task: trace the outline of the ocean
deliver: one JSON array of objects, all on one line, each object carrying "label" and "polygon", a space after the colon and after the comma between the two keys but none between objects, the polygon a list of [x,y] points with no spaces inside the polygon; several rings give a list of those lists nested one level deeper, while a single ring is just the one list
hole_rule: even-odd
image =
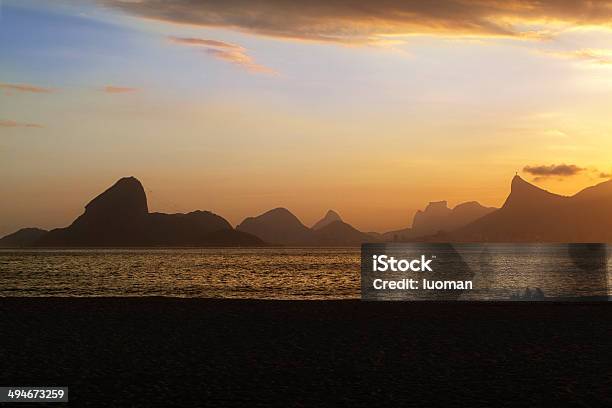
[{"label": "ocean", "polygon": [[[164,249],[0,249],[0,297],[48,296],[55,297],[134,297],[157,296],[173,297],[305,300],[330,299],[357,299],[361,297],[360,276],[360,248],[314,248],[224,248]],[[528,267],[514,268],[507,264],[509,259],[502,249],[487,252],[487,264],[495,266],[495,274],[475,274],[474,290],[461,294],[460,300],[509,300],[521,295],[526,288],[539,288],[548,297],[581,298],[609,296],[612,284],[608,266],[591,274],[568,274],[565,267],[559,267],[559,245],[533,245],[530,249]],[[486,284],[479,287],[484,279]]]}]

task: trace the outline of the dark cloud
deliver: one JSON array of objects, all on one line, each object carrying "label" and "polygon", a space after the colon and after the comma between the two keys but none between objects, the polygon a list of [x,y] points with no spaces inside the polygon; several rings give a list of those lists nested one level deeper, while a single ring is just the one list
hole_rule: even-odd
[{"label": "dark cloud", "polygon": [[468,36],[549,37],[551,33],[548,27],[592,25],[610,26],[612,22],[612,0],[593,1],[589,0],[444,0],[433,1],[413,0],[379,0],[375,1],[325,0],[296,1],[292,0],[173,0],[97,0],[102,4],[140,17],[174,23],[233,29],[268,36],[317,41],[349,43],[368,43],[382,41],[396,35],[431,34]]},{"label": "dark cloud", "polygon": [[32,123],[28,123],[18,122],[11,120],[0,120],[0,127],[17,128],[42,128],[43,126],[38,124]]},{"label": "dark cloud", "polygon": [[217,40],[194,38],[172,37],[168,37],[172,43],[194,47],[202,50],[208,55],[214,58],[222,60],[233,64],[252,72],[259,73],[276,74],[276,72],[272,69],[257,63],[252,57],[248,55],[245,48],[239,45]]},{"label": "dark cloud", "polygon": [[552,165],[524,166],[523,171],[537,177],[533,180],[541,180],[544,178],[555,176],[565,177],[577,175],[587,169],[580,167],[573,164],[564,164],[556,165]]}]

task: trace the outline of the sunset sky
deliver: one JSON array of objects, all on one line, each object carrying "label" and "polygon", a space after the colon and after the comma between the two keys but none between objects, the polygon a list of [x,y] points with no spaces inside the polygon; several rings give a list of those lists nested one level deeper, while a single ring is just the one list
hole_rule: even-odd
[{"label": "sunset sky", "polygon": [[556,193],[569,194],[608,179],[612,170],[612,1],[522,1],[444,0],[436,2],[380,0],[375,2],[334,0],[301,2],[275,0],[179,1],[146,0],[56,1],[0,1],[0,236],[25,226],[64,227],[80,214],[88,201],[123,176],[137,176],[145,186],[151,210],[167,212],[211,210],[235,223],[275,207],[287,207],[309,226],[332,207],[348,222],[363,231],[385,231],[409,226],[414,212],[434,200],[448,200],[451,205],[474,199],[489,207],[502,205],[516,170],[527,180]]}]

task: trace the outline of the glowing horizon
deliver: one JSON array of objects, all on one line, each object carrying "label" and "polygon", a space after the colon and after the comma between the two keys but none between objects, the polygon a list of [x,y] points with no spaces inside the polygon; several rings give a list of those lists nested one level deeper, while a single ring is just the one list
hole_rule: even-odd
[{"label": "glowing horizon", "polygon": [[[498,208],[508,195],[511,178],[517,170],[527,181],[565,196],[611,178],[609,105],[612,93],[612,3],[559,5],[552,2],[490,2],[470,2],[458,13],[450,0],[428,9],[415,2],[361,3],[364,15],[343,7],[344,2],[311,3],[293,10],[274,0],[261,2],[258,12],[270,17],[251,21],[247,3],[177,1],[172,9],[157,1],[126,2],[111,0],[49,5],[41,1],[5,1],[0,4],[0,33],[3,43],[0,76],[0,169],[4,175],[0,190],[0,236],[24,227],[54,228],[68,225],[90,200],[123,176],[136,175],[146,188],[151,211],[176,212],[211,210],[234,224],[276,207],[286,207],[309,227],[332,208],[359,230],[384,232],[409,226],[414,212],[432,201],[447,200],[450,207],[467,200]],[[244,7],[245,15],[232,7]],[[367,17],[376,10],[377,19]]]}]

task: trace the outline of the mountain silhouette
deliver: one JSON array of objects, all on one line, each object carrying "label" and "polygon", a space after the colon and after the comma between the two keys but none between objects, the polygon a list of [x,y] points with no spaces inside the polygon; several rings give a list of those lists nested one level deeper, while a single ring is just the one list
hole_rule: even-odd
[{"label": "mountain silhouette", "polygon": [[83,219],[102,221],[110,218],[114,220],[145,216],[148,214],[148,208],[146,194],[142,185],[135,177],[126,177],[118,180],[115,184],[99,195],[86,205],[84,214],[78,218]]},{"label": "mountain silhouette", "polygon": [[196,211],[186,214],[149,213],[145,191],[140,181],[133,177],[127,177],[121,179],[86,205],[85,212],[74,221],[70,226],[49,231],[33,244],[38,246],[200,246],[221,245],[225,246],[260,245],[265,244],[260,239],[244,232],[235,231],[225,219],[208,211]]},{"label": "mountain silhouette", "polygon": [[372,235],[365,233],[359,231],[350,225],[340,220],[336,220],[318,229],[313,229],[314,242],[318,245],[325,246],[356,246],[364,243],[377,241]]},{"label": "mountain silhouette", "polygon": [[285,208],[275,208],[255,217],[249,217],[242,221],[236,228],[237,230],[249,233],[258,237],[268,243],[279,245],[309,245],[313,244],[312,230],[305,226],[298,218]]},{"label": "mountain silhouette", "polygon": [[343,221],[339,214],[336,212],[330,209],[323,218],[314,224],[312,228],[313,230],[317,230],[322,228],[336,221]]},{"label": "mountain silhouette", "polygon": [[494,242],[612,242],[612,181],[607,181],[583,190],[573,196],[563,196],[551,193],[527,182],[517,175],[512,180],[510,194],[501,208],[453,232],[443,239],[455,241]]},{"label": "mountain silhouette", "polygon": [[255,217],[248,217],[234,229],[225,218],[208,211],[195,211],[184,214],[149,213],[146,194],[141,182],[133,177],[122,178],[87,204],[84,212],[70,226],[47,231],[35,228],[25,228],[0,239],[0,247],[46,246],[50,247],[99,246],[117,247],[130,246],[255,246],[267,244],[305,246],[352,246],[367,242],[396,241],[471,242],[566,242],[571,243],[612,242],[612,180],[586,188],[572,196],[563,196],[546,191],[524,180],[518,174],[512,180],[508,197],[500,209],[485,207],[474,201],[463,203],[449,209],[446,201],[431,202],[425,209],[415,214],[412,227],[383,234],[364,233],[344,222],[338,214],[331,210],[310,229],[286,208],[276,208]]},{"label": "mountain silhouette", "polygon": [[598,184],[594,186],[588,187],[582,190],[573,196],[574,200],[579,201],[588,201],[593,200],[604,199],[608,198],[612,196],[612,180],[609,180]]},{"label": "mountain silhouette", "polygon": [[69,227],[55,229],[44,235],[36,244],[42,246],[134,246],[144,244],[143,240],[147,233],[148,209],[146,196],[143,186],[135,177],[127,177],[119,180],[112,186],[89,202],[85,207],[85,212],[76,219]]},{"label": "mountain silhouette", "polygon": [[375,242],[379,241],[373,236],[359,231],[341,220],[338,214],[330,210],[322,220],[315,225],[316,229],[306,227],[298,218],[285,208],[276,208],[258,216],[246,218],[242,223],[237,226],[237,230],[248,232],[267,242],[278,245],[299,246],[357,246],[365,242]]},{"label": "mountain silhouette", "polygon": [[434,225],[441,224],[443,220],[447,218],[453,211],[447,206],[447,201],[437,201],[435,202],[430,202],[424,211],[418,210],[414,215],[412,228],[425,230],[428,229],[433,229],[432,224]]},{"label": "mountain silhouette", "polygon": [[7,235],[0,239],[0,247],[26,247],[31,245],[42,237],[47,231],[42,229],[36,228],[24,228],[12,233]]},{"label": "mountain silhouette", "polygon": [[412,227],[400,230],[392,231],[383,234],[383,239],[387,241],[408,241],[420,237],[432,235],[442,232],[449,232],[468,224],[496,210],[495,208],[489,207],[485,207],[475,201],[466,202],[458,205],[451,209],[447,206],[447,201],[437,201],[435,202],[430,202],[424,211],[418,210],[413,219]]}]

